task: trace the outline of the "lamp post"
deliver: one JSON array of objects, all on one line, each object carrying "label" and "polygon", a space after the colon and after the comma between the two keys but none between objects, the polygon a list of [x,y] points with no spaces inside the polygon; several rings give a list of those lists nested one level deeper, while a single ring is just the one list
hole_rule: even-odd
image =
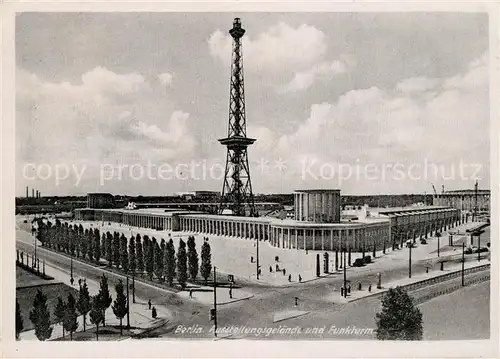
[{"label": "lamp post", "polygon": [[410,245],[409,248],[409,278],[411,278],[411,259],[412,245]]},{"label": "lamp post", "polygon": [[440,238],[441,234],[440,232],[436,232],[436,236],[438,241],[437,256],[440,257]]},{"label": "lamp post", "polygon": [[343,256],[343,268],[344,286],[344,297],[347,298],[347,287],[346,270],[346,251],[344,247]]},{"label": "lamp post", "polygon": [[130,304],[129,287],[129,278],[128,274],[126,278],[127,298],[127,328],[130,328]]},{"label": "lamp post", "polygon": [[217,311],[216,292],[216,267],[214,266],[213,282],[214,290],[214,336],[217,337]]},{"label": "lamp post", "polygon": [[259,239],[257,235],[256,244],[256,272],[257,270],[256,277],[258,281],[259,279]]},{"label": "lamp post", "polygon": [[73,286],[74,279],[73,276],[73,241],[71,236],[70,249],[70,281]]},{"label": "lamp post", "polygon": [[465,242],[463,242],[462,245],[462,279],[462,286],[465,286],[464,278],[465,262]]},{"label": "lamp post", "polygon": [[133,303],[136,303],[135,298],[135,268],[132,272],[132,299]]},{"label": "lamp post", "polygon": [[480,249],[480,233],[478,233],[478,262],[480,262],[480,252],[481,254]]}]

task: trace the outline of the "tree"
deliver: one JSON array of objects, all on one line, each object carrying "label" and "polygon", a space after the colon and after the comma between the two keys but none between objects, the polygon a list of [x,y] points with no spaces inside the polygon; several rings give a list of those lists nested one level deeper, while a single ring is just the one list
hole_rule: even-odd
[{"label": "tree", "polygon": [[29,317],[35,327],[35,335],[40,341],[44,341],[50,338],[52,334],[53,329],[50,324],[50,314],[47,307],[47,297],[43,294],[40,288],[36,293],[33,304],[33,308],[30,312]]},{"label": "tree", "polygon": [[147,245],[145,263],[146,271],[149,276],[150,280],[154,279],[153,278],[154,266],[154,256],[156,240],[153,236],[153,242],[146,236],[144,236],[144,240]]},{"label": "tree", "polygon": [[19,339],[19,336],[24,327],[19,304],[16,297],[16,339]]},{"label": "tree", "polygon": [[75,332],[78,327],[78,323],[77,318],[78,316],[76,312],[76,304],[74,296],[70,293],[68,296],[64,318],[63,322],[63,326],[66,331],[70,332],[70,340],[72,340],[72,336],[73,332]]},{"label": "tree", "polygon": [[116,294],[116,298],[113,304],[112,308],[113,312],[115,315],[120,321],[120,335],[122,335],[123,334],[122,329],[122,321],[124,317],[127,313],[127,299],[124,293],[124,289],[122,280],[119,280],[115,287]]},{"label": "tree", "polygon": [[[62,324],[64,320],[66,310],[66,306],[64,302],[60,296],[58,297],[58,301],[54,310],[54,315],[57,321],[56,323],[60,323]],[[63,338],[65,335],[65,329],[63,324]]]},{"label": "tree", "polygon": [[107,235],[104,233],[103,232],[100,247],[101,256],[105,259],[107,260],[107,251],[106,253],[107,245]]},{"label": "tree", "polygon": [[129,266],[128,252],[127,245],[127,240],[124,234],[122,234],[120,238],[120,260],[122,269],[128,274]]},{"label": "tree", "polygon": [[89,313],[90,320],[92,324],[96,325],[96,338],[98,342],[98,340],[99,324],[103,322],[104,322],[104,315],[102,309],[101,298],[97,295],[93,297],[92,296],[91,305],[91,309]]},{"label": "tree", "polygon": [[114,232],[112,246],[113,246],[112,251],[113,252],[112,257],[113,264],[118,268],[119,268],[121,263],[120,259],[120,236],[118,232]]},{"label": "tree", "polygon": [[77,308],[80,314],[83,315],[83,319],[84,333],[86,330],[86,319],[87,315],[91,308],[90,297],[89,291],[88,288],[86,281],[85,280],[82,286],[80,286],[78,301],[77,304]]},{"label": "tree", "polygon": [[128,265],[130,272],[135,273],[136,269],[136,258],[135,243],[135,239],[132,235],[131,238],[129,240],[128,257],[129,261],[129,265]]},{"label": "tree", "polygon": [[382,311],[376,314],[376,323],[377,327],[376,332],[377,339],[382,340],[422,340],[423,331],[422,322],[422,315],[419,309],[415,305],[413,300],[404,289],[399,287],[389,289],[382,299]]},{"label": "tree", "polygon": [[100,236],[100,232],[96,227],[94,230],[94,246],[93,244],[94,253],[93,255],[96,262],[99,262],[102,254],[101,253]]},{"label": "tree", "polygon": [[87,253],[89,260],[91,260],[92,261],[94,257],[94,241],[95,231],[94,229],[90,229],[87,237],[86,240],[88,246]]},{"label": "tree", "polygon": [[141,274],[141,276],[144,271],[144,264],[143,247],[141,239],[141,235],[137,234],[136,239],[136,251],[137,267],[137,271]]},{"label": "tree", "polygon": [[108,231],[107,230],[106,236],[106,240],[105,245],[106,249],[105,254],[106,252],[106,259],[108,263],[108,266],[112,266],[112,241],[113,237],[111,233]]},{"label": "tree", "polygon": [[165,242],[162,238],[161,245],[160,247],[157,242],[155,243],[154,260],[155,264],[154,269],[155,276],[162,281],[164,280],[164,270],[163,259],[164,256]]},{"label": "tree", "polygon": [[200,270],[201,274],[205,281],[205,284],[207,284],[208,279],[212,270],[211,259],[211,249],[209,244],[207,240],[205,240],[202,246],[201,257],[201,266]]},{"label": "tree", "polygon": [[164,256],[164,263],[165,277],[170,287],[171,286],[173,285],[173,280],[175,276],[176,263],[175,254],[175,249],[174,244],[172,239],[170,239],[166,246]]},{"label": "tree", "polygon": [[111,295],[110,295],[107,277],[103,274],[100,281],[100,287],[98,295],[99,295],[101,306],[101,310],[103,314],[103,326],[105,326],[105,312],[107,308],[111,305],[112,299]]},{"label": "tree", "polygon": [[187,273],[187,263],[186,244],[181,238],[179,241],[179,247],[177,253],[177,278],[178,282],[183,290],[185,288],[188,274]]},{"label": "tree", "polygon": [[198,274],[199,268],[199,262],[198,255],[196,250],[196,246],[195,237],[193,236],[189,236],[188,239],[187,244],[188,250],[187,254],[188,260],[189,274],[192,281],[195,281]]}]

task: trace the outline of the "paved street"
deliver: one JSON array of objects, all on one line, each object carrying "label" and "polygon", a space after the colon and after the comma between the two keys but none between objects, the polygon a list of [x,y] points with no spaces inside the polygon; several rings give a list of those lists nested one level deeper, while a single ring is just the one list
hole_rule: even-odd
[{"label": "paved street", "polygon": [[[218,327],[237,326],[256,327],[291,328],[298,327],[302,333],[278,334],[269,334],[267,338],[282,339],[291,338],[298,335],[302,338],[317,339],[327,338],[360,339],[373,338],[374,317],[380,306],[380,298],[368,298],[345,304],[334,303],[326,298],[341,287],[343,282],[343,273],[337,273],[321,279],[285,287],[248,286],[243,289],[254,294],[252,298],[218,307]],[[209,321],[208,314],[211,304],[197,302],[144,283],[136,282],[136,295],[139,300],[150,298],[154,303],[168,307],[173,312],[167,324],[149,333],[147,337],[192,338],[213,338],[213,333],[208,332],[213,323]],[[385,258],[392,267],[383,272],[383,283],[407,277],[408,275],[407,261],[389,259],[391,255],[399,255],[397,251],[388,253]],[[370,282],[375,287],[377,273],[368,266],[355,271],[348,270],[348,276],[353,288],[361,281],[365,289]],[[69,272],[70,261],[68,257],[39,248],[39,256],[65,271]],[[74,261],[75,278],[82,277],[97,281],[102,273],[101,269]],[[28,232],[17,230],[17,248],[26,251],[33,251],[33,237]],[[423,259],[414,263],[412,267],[413,275],[425,276],[427,261]],[[291,316],[298,312],[308,313],[295,318],[274,322],[276,318]],[[264,334],[243,334],[232,335],[231,337],[259,338]],[[359,329],[347,333],[339,333],[336,328]],[[109,273],[110,282],[117,280],[121,275]],[[197,326],[202,329],[200,333],[188,332]],[[437,265],[430,271],[438,271]],[[365,330],[360,335],[359,328]],[[308,327],[313,330],[305,332]],[[298,303],[295,307],[295,296]]]}]

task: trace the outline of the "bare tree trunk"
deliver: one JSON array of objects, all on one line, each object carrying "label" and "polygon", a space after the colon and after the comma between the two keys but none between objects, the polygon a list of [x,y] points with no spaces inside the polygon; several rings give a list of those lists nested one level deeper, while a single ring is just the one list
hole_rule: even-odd
[{"label": "bare tree trunk", "polygon": [[83,317],[83,322],[84,330],[83,330],[85,333],[86,329],[86,314],[84,314]]},{"label": "bare tree trunk", "polygon": [[96,324],[96,339],[98,342],[99,338],[98,334],[99,328],[99,324]]},{"label": "bare tree trunk", "polygon": [[120,318],[120,335],[123,335],[122,328],[122,318]]}]

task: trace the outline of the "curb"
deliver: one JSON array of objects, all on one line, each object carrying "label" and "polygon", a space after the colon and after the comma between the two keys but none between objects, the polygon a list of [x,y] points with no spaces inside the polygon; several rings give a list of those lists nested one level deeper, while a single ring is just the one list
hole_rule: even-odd
[{"label": "curb", "polygon": [[245,300],[248,300],[254,297],[255,295],[253,294],[249,296],[244,298],[237,299],[230,301],[225,302],[217,303],[217,305],[224,305],[233,303]]}]

